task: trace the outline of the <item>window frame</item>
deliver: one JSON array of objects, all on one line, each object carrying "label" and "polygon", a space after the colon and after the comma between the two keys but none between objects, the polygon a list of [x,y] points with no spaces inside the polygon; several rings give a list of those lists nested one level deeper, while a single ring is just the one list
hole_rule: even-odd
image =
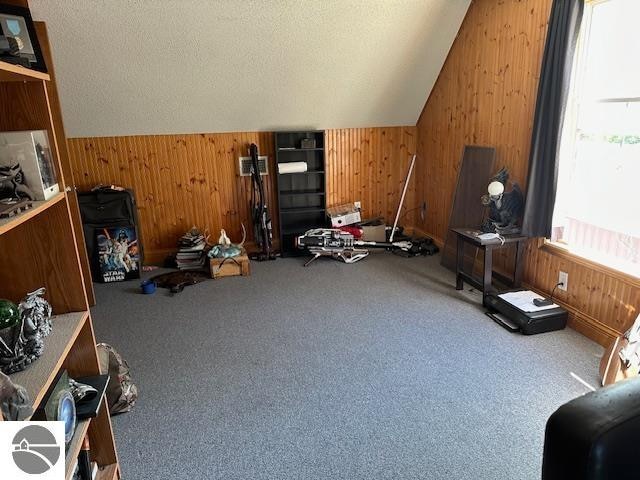
[{"label": "window frame", "polygon": [[[538,239],[538,249],[554,255],[616,278],[637,287],[640,287],[640,277],[622,270],[614,268],[592,259],[570,251],[570,245],[562,240],[553,241],[549,238]],[[589,42],[593,9],[597,5],[609,2],[610,0],[585,0],[585,11],[583,16],[582,27],[586,29],[583,37],[579,41],[576,49],[575,62],[580,62],[587,55],[586,48]],[[598,103],[640,103],[640,97],[627,98],[619,97],[612,98],[603,98],[598,100]],[[572,82],[582,82],[583,71],[579,71]],[[577,105],[579,113],[580,104]],[[575,88],[572,84],[571,91]]]}]

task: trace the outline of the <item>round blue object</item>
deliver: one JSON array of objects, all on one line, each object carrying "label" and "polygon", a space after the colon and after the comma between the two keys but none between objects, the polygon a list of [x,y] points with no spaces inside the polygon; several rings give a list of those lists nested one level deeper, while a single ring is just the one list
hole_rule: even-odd
[{"label": "round blue object", "polygon": [[153,294],[156,290],[156,285],[155,281],[151,280],[146,280],[141,283],[141,288],[143,293],[146,294]]}]

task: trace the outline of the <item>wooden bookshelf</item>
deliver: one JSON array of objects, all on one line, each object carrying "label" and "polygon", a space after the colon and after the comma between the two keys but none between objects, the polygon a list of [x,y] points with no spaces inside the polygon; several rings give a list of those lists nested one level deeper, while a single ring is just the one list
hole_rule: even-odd
[{"label": "wooden bookshelf", "polygon": [[0,219],[0,235],[7,232],[39,214],[52,206],[65,199],[64,193],[60,193],[46,201],[33,201],[33,207],[13,217],[4,218]]},{"label": "wooden bookshelf", "polygon": [[42,356],[24,370],[11,375],[12,382],[24,386],[34,407],[40,404],[60,369],[68,353],[71,349],[76,339],[88,317],[88,312],[73,312],[52,317],[53,328],[51,333],[45,340],[45,350]]},{"label": "wooden bookshelf", "polygon": [[17,65],[11,64],[0,60],[0,82],[14,82],[37,81],[35,82],[44,81],[49,81],[50,78],[49,74],[30,69]]},{"label": "wooden bookshelf", "polygon": [[119,470],[117,464],[111,464],[106,466],[99,469],[97,475],[97,480],[113,480],[119,478]]},{"label": "wooden bookshelf", "polygon": [[65,479],[70,480],[73,472],[72,470],[80,452],[85,436],[87,435],[91,419],[85,419],[78,422],[73,438],[66,448],[65,461]]},{"label": "wooden bookshelf", "polygon": [[[71,378],[101,374],[89,306],[92,293],[90,279],[85,280],[86,257],[76,200],[72,188],[73,183],[55,85],[55,75],[52,68],[51,52],[45,25],[36,21],[36,31],[49,71],[48,75],[0,61],[0,131],[44,130],[48,132],[50,147],[61,193],[47,201],[35,202],[32,208],[13,217],[0,220],[0,297],[18,303],[30,292],[42,287],[46,289],[45,298],[53,307],[52,332],[44,340],[44,353],[24,370],[10,375],[11,380],[26,389],[34,410],[42,406],[51,387],[62,370],[66,370]],[[66,478],[70,478],[71,472],[84,438],[88,435],[91,448],[91,459],[99,465],[98,479],[120,480],[120,471],[107,402],[103,400],[96,417],[79,423],[65,456]],[[14,4],[26,7],[26,0],[10,0]]]},{"label": "wooden bookshelf", "polygon": [[[324,226],[326,222],[326,211],[325,146],[324,131],[298,131],[294,132],[275,132],[274,141],[276,149],[276,173],[278,193],[278,210],[280,230],[280,250],[283,257],[288,256],[305,255],[304,251],[297,248],[295,244],[295,238],[310,228]],[[277,169],[278,163],[303,162],[307,164],[307,170],[303,172],[280,174]],[[311,148],[302,148],[301,143],[304,139],[314,139],[316,147]]]}]

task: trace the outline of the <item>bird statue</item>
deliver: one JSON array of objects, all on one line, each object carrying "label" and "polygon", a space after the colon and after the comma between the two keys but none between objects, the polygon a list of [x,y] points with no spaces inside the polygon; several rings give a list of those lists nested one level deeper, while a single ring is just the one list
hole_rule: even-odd
[{"label": "bird statue", "polygon": [[241,224],[243,235],[242,241],[237,245],[231,242],[224,229],[221,230],[221,234],[218,240],[218,243],[212,247],[208,254],[209,258],[231,258],[242,254],[244,245],[246,238],[246,230],[244,224]]},{"label": "bird statue", "polygon": [[219,238],[218,241],[218,245],[223,246],[221,247],[226,248],[231,245],[231,241],[227,235],[225,230],[221,228],[221,233]]},{"label": "bird statue", "polygon": [[520,222],[524,207],[524,198],[518,183],[512,182],[511,191],[505,192],[509,176],[508,170],[504,167],[490,179],[491,181],[488,186],[488,193],[482,196],[481,200],[483,205],[489,207],[489,217],[482,223],[481,230],[486,233],[497,233],[501,235],[510,234],[517,234],[521,232]]}]

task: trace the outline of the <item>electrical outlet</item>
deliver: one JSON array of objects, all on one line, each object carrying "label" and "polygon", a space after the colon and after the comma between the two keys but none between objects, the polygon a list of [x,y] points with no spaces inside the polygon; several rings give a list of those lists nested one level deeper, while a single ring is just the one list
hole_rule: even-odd
[{"label": "electrical outlet", "polygon": [[361,203],[360,201],[356,201],[355,200],[354,205],[357,209],[361,209]]},{"label": "electrical outlet", "polygon": [[564,291],[567,291],[568,283],[568,274],[567,272],[559,271],[558,283],[562,283],[557,288]]}]

